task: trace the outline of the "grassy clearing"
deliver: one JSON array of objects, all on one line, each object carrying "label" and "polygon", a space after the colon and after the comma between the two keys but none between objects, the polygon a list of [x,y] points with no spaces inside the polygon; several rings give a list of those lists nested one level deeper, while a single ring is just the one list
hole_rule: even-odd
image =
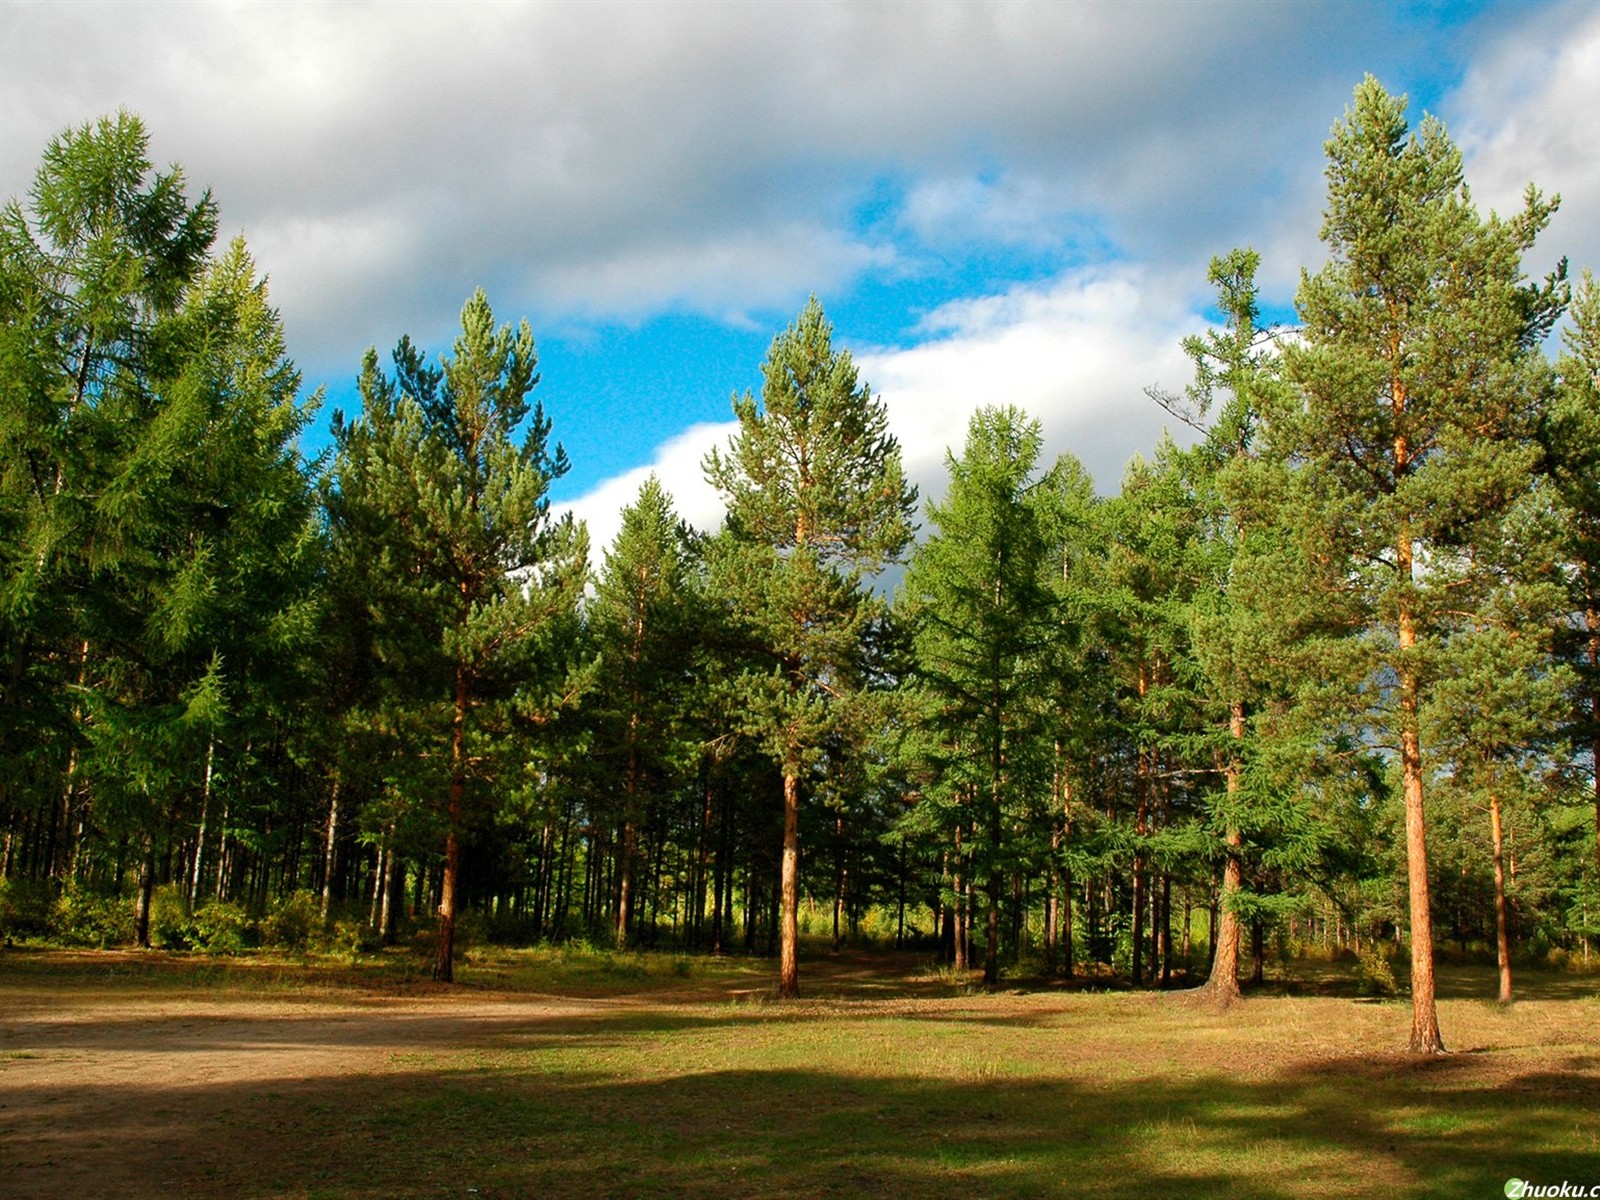
[{"label": "grassy clearing", "polygon": [[806,963],[809,998],[790,1006],[769,1000],[767,964],[533,950],[474,959],[453,991],[404,976],[396,964],[215,963],[159,958],[41,955],[0,959],[0,1140],[14,1160],[0,1193],[59,1196],[85,1171],[94,1195],[379,1196],[1046,1196],[1115,1193],[1169,1196],[1499,1196],[1507,1177],[1600,1185],[1600,1007],[1591,978],[1528,977],[1525,1000],[1506,1011],[1479,997],[1493,992],[1488,972],[1447,970],[1441,1016],[1452,1056],[1419,1062],[1399,1052],[1409,1024],[1406,1005],[1365,1001],[1330,967],[1307,973],[1225,1015],[1166,994],[1038,989],[972,992],[904,959],[820,959]]}]

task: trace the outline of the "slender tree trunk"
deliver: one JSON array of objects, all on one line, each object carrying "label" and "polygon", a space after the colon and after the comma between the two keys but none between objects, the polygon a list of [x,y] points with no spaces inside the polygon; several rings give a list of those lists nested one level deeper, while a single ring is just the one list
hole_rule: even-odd
[{"label": "slender tree trunk", "polygon": [[191,910],[198,901],[202,874],[207,832],[207,821],[213,776],[214,738],[208,738],[203,778],[201,814],[197,834],[190,886],[188,890],[188,900]]},{"label": "slender tree trunk", "polygon": [[[1419,726],[1420,688],[1415,658],[1417,644],[1416,615],[1409,600],[1402,596],[1396,619],[1398,649],[1399,721],[1403,796],[1405,805],[1411,952],[1412,1028],[1408,1049],[1417,1053],[1444,1053],[1445,1048],[1438,1024],[1435,994],[1434,959],[1426,834],[1426,822]],[[1414,553],[1409,523],[1402,521],[1396,540],[1396,575],[1401,588],[1410,589],[1414,583]],[[1404,432],[1396,436],[1393,449],[1394,476],[1397,481],[1412,472],[1414,455]],[[1397,375],[1389,380],[1396,425],[1401,428],[1408,401],[1408,385]],[[1391,362],[1400,362],[1399,333],[1392,334]]]},{"label": "slender tree trunk", "polygon": [[439,920],[434,978],[441,982],[453,982],[453,953],[460,860],[459,832],[463,813],[466,771],[467,767],[465,739],[469,695],[468,678],[465,669],[457,668],[448,807],[448,824],[444,870],[440,893]]},{"label": "slender tree trunk", "polygon": [[140,865],[139,886],[135,908],[135,943],[142,948],[150,948],[150,929],[151,907],[155,870],[153,839],[147,834]]},{"label": "slender tree trunk", "polygon": [[321,918],[324,925],[329,922],[337,861],[336,854],[338,827],[340,788],[340,776],[337,767],[332,774],[323,867],[323,884],[321,902]]},{"label": "slender tree trunk", "polygon": [[1502,830],[1501,807],[1498,793],[1490,792],[1489,803],[1491,823],[1498,969],[1499,977],[1499,1004],[1509,1005],[1513,1000],[1508,930],[1508,917],[1502,849]]},{"label": "slender tree trunk", "polygon": [[[989,844],[994,863],[987,881],[988,907],[986,925],[986,940],[983,983],[992,986],[998,984],[998,961],[1001,899],[1003,884],[1003,877],[998,866],[1000,858],[1000,805],[1001,801],[999,779],[996,774],[990,808]],[[998,761],[998,738],[995,755]]]},{"label": "slender tree trunk", "polygon": [[842,814],[838,814],[835,821],[834,838],[834,899],[832,915],[832,952],[837,953],[841,948],[841,923],[845,900],[845,891],[844,840]]},{"label": "slender tree trunk", "polygon": [[[1445,1048],[1438,1024],[1435,994],[1434,961],[1422,769],[1418,726],[1419,684],[1409,656],[1416,643],[1413,618],[1408,608],[1402,610],[1399,621],[1401,661],[1400,682],[1402,784],[1405,804],[1410,920],[1412,1008],[1413,1016],[1409,1050],[1420,1053],[1443,1053]],[[1409,576],[1410,552],[1408,540],[1404,544],[1406,572]]]},{"label": "slender tree trunk", "polygon": [[953,968],[959,974],[963,974],[968,970],[967,939],[968,916],[965,890],[963,884],[960,825],[955,829],[955,871],[953,875],[954,916],[953,945]]},{"label": "slender tree trunk", "polygon": [[1591,681],[1589,699],[1592,740],[1591,745],[1592,779],[1595,819],[1594,823],[1595,839],[1594,854],[1596,878],[1600,880],[1600,611],[1591,606],[1586,611],[1590,676]]},{"label": "slender tree trunk", "polygon": [[796,998],[799,994],[798,955],[798,829],[799,785],[798,768],[786,768],[784,774],[784,820],[781,865],[780,954],[779,997]]},{"label": "slender tree trunk", "polygon": [[1073,978],[1075,971],[1074,948],[1073,901],[1073,876],[1070,869],[1064,869],[1060,913],[1061,920],[1060,931],[1060,943],[1063,959],[1063,974],[1068,978]]},{"label": "slender tree trunk", "polygon": [[[619,865],[619,886],[614,930],[616,947],[620,950],[627,948],[630,921],[632,914],[632,896],[637,845],[636,814],[639,785],[638,747],[639,695],[636,689],[632,696],[632,709],[630,713],[624,799],[624,821]],[[636,634],[634,657],[638,657],[638,637],[643,635]]]}]

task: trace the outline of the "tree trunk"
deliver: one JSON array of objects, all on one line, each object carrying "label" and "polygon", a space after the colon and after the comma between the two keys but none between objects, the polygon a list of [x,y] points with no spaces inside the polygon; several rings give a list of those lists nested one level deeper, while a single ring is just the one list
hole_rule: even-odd
[{"label": "tree trunk", "polygon": [[325,926],[329,922],[336,864],[336,847],[337,843],[340,787],[340,777],[336,768],[331,781],[329,810],[326,833],[323,869],[323,883],[321,903],[321,919]]},{"label": "tree trunk", "polygon": [[1508,919],[1502,848],[1502,826],[1500,801],[1497,793],[1491,792],[1489,799],[1491,824],[1498,969],[1499,977],[1499,1004],[1508,1005],[1513,1000],[1508,930]]},{"label": "tree trunk", "polygon": [[837,953],[841,948],[841,921],[844,907],[845,893],[845,869],[843,859],[843,829],[842,814],[836,815],[834,834],[834,899],[832,915],[832,952]]},{"label": "tree trunk", "polygon": [[1070,869],[1064,869],[1060,913],[1061,920],[1059,937],[1063,961],[1063,974],[1068,978],[1073,977],[1075,969],[1074,957],[1073,906],[1072,898],[1073,886],[1073,877]]},{"label": "tree trunk", "polygon": [[[1399,621],[1402,662],[1400,677],[1402,726],[1401,733],[1401,756],[1403,791],[1405,801],[1411,948],[1412,1029],[1408,1049],[1418,1053],[1443,1053],[1445,1048],[1438,1024],[1435,994],[1434,961],[1422,769],[1418,725],[1418,679],[1407,654],[1416,646],[1411,612],[1403,610]],[[1409,568],[1409,542],[1405,554]]]},{"label": "tree trunk", "polygon": [[961,842],[961,831],[958,823],[955,832],[955,846],[953,884],[954,916],[953,943],[953,968],[959,974],[963,974],[968,970],[967,941],[968,914],[962,873]]},{"label": "tree trunk", "polygon": [[779,996],[783,998],[797,998],[799,993],[798,958],[798,830],[799,784],[797,767],[784,771],[784,820],[781,865],[780,951]]},{"label": "tree trunk", "polygon": [[460,859],[459,833],[463,812],[466,768],[465,728],[469,699],[468,679],[465,670],[458,668],[456,675],[455,704],[452,737],[452,751],[448,806],[448,824],[444,870],[440,893],[439,920],[434,978],[441,982],[453,982],[453,952]]},{"label": "tree trunk", "polygon": [[135,943],[142,948],[150,948],[150,918],[155,869],[153,842],[147,837],[140,867],[139,884],[135,910]]},{"label": "tree trunk", "polygon": [[1594,854],[1596,878],[1600,880],[1600,611],[1591,606],[1586,612],[1589,662],[1591,678],[1589,698],[1591,728],[1593,732],[1591,746],[1592,782],[1595,818],[1594,825],[1595,837]]},{"label": "tree trunk", "polygon": [[199,823],[190,884],[188,891],[188,902],[191,910],[198,900],[202,874],[207,831],[207,821],[213,776],[214,738],[208,738],[203,778],[201,815]]}]

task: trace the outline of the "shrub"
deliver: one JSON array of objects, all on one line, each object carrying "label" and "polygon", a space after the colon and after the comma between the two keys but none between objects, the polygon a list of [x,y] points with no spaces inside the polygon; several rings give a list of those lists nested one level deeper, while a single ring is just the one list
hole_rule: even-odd
[{"label": "shrub", "polygon": [[1364,946],[1358,954],[1358,978],[1360,990],[1363,994],[1381,997],[1394,997],[1400,992],[1389,960],[1371,946]]},{"label": "shrub", "polygon": [[196,948],[215,954],[237,954],[247,949],[258,942],[259,932],[255,921],[242,906],[226,901],[209,903],[196,910],[190,920]]},{"label": "shrub", "polygon": [[115,944],[132,942],[134,934],[134,905],[132,899],[97,893],[70,885],[55,901],[52,911],[52,936],[63,944],[101,948]]},{"label": "shrub", "polygon": [[198,937],[187,912],[182,891],[178,885],[169,884],[155,889],[152,894],[149,918],[149,933],[151,944],[160,948],[175,950],[189,949],[198,943]]},{"label": "shrub", "polygon": [[260,924],[260,937],[264,945],[291,950],[303,950],[308,946],[314,932],[321,927],[320,900],[308,890],[299,890],[279,900],[272,911]]},{"label": "shrub", "polygon": [[381,949],[381,938],[378,932],[369,927],[365,921],[357,919],[342,919],[336,921],[321,939],[321,944],[330,950],[349,954],[372,953]]},{"label": "shrub", "polygon": [[51,925],[51,890],[46,882],[21,879],[0,880],[0,938],[7,940],[48,936]]}]

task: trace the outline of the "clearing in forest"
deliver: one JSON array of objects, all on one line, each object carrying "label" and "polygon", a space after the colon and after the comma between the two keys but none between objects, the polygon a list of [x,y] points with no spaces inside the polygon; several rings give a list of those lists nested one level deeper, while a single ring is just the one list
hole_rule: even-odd
[{"label": "clearing in forest", "polygon": [[455,988],[423,982],[393,958],[356,968],[112,952],[75,954],[11,949],[0,954],[0,1192],[13,1197],[827,1196],[1503,1196],[1506,1180],[1600,1186],[1600,1001],[1593,976],[1521,976],[1524,999],[1507,1010],[1494,1005],[1492,971],[1443,970],[1441,1020],[1453,1054],[1438,1059],[1405,1055],[1408,1007],[1360,999],[1341,976],[1307,970],[1223,1015],[1169,993],[1101,992],[1042,985],[973,992],[908,956],[820,956],[805,964],[807,999],[775,1003],[767,963],[532,951],[500,954],[464,965]]}]

